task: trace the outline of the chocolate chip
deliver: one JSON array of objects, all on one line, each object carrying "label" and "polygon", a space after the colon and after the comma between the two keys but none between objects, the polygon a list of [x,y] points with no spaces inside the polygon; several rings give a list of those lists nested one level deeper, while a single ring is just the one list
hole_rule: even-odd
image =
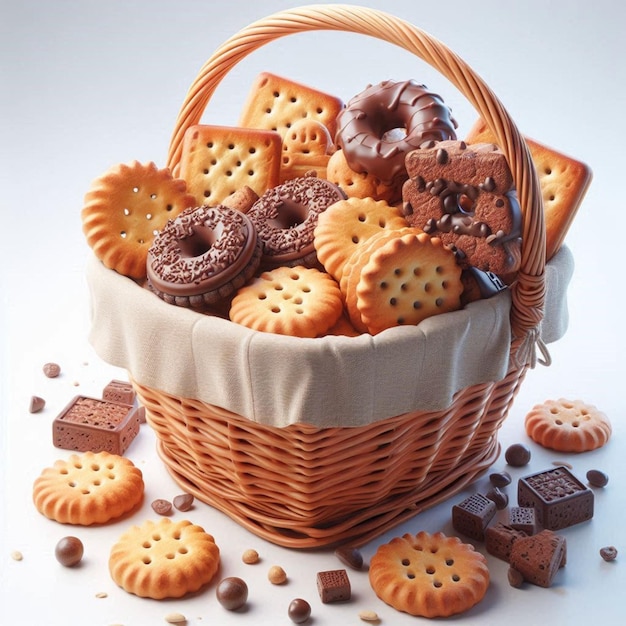
[{"label": "chocolate chip", "polygon": [[311,605],[305,600],[300,598],[296,598],[289,604],[288,611],[288,616],[293,623],[299,624],[307,621],[311,614]]},{"label": "chocolate chip", "polygon": [[347,546],[343,546],[336,549],[334,553],[344,564],[356,570],[361,570],[363,566],[364,562],[362,554],[357,548]]},{"label": "chocolate chip", "polygon": [[32,396],[30,401],[29,410],[30,413],[35,413],[39,412],[43,409],[45,405],[45,401],[43,398],[36,396]]},{"label": "chocolate chip", "polygon": [[505,455],[505,459],[508,464],[515,467],[520,467],[529,463],[531,457],[531,453],[529,448],[523,444],[519,443],[517,444],[513,444],[507,448]]},{"label": "chocolate chip", "polygon": [[616,559],[618,553],[617,549],[613,546],[607,546],[600,549],[600,555],[604,560],[608,562],[612,561]]},{"label": "chocolate chip", "polygon": [[438,164],[443,165],[447,163],[448,161],[448,152],[441,148],[437,150],[436,155],[436,160]]},{"label": "chocolate chip", "polygon": [[61,369],[59,365],[55,363],[46,363],[43,367],[43,372],[45,376],[49,378],[53,378],[57,377],[60,373]]},{"label": "chocolate chip", "polygon": [[510,567],[508,571],[508,578],[509,584],[513,587],[518,588],[522,585],[524,581],[524,577],[519,571],[514,568]]},{"label": "chocolate chip", "polygon": [[489,475],[489,479],[494,487],[501,488],[508,486],[512,481],[511,475],[505,471],[495,472]]},{"label": "chocolate chip", "polygon": [[246,583],[240,577],[228,577],[221,580],[218,585],[216,591],[216,595],[217,599],[222,606],[228,610],[236,610],[244,606],[247,601],[248,595],[248,588]]},{"label": "chocolate chip", "polygon": [[486,493],[486,497],[490,500],[495,503],[497,509],[502,510],[507,507],[509,502],[509,498],[507,494],[503,492],[497,487],[494,487]]},{"label": "chocolate chip", "polygon": [[84,548],[80,539],[72,536],[63,537],[56,545],[55,550],[55,556],[58,562],[67,567],[71,567],[74,566],[80,562],[83,556]]},{"label": "chocolate chip", "polygon": [[194,496],[186,493],[176,496],[173,500],[174,507],[183,512],[185,512],[191,509],[193,505],[194,501]]},{"label": "chocolate chip", "polygon": [[170,514],[172,510],[172,504],[168,500],[162,499],[155,499],[151,504],[153,510],[159,515],[166,516]]},{"label": "chocolate chip", "polygon": [[587,472],[586,476],[588,481],[591,486],[596,487],[603,488],[608,484],[609,478],[607,474],[599,470],[592,469]]}]

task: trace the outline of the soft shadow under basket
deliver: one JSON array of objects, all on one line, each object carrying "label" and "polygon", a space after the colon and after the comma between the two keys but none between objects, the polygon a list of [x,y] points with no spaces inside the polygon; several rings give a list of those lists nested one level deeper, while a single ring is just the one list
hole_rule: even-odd
[{"label": "soft shadow under basket", "polygon": [[[92,344],[105,360],[127,369],[157,437],[159,454],[181,488],[224,512],[257,535],[284,546],[306,548],[371,539],[388,528],[457,492],[492,464],[500,453],[496,435],[529,368],[535,366],[537,345],[545,353],[541,333],[546,295],[545,237],[542,199],[536,172],[524,140],[498,99],[476,74],[447,47],[412,25],[383,12],[354,6],[322,5],[281,12],[248,26],[224,43],[202,67],[181,109],[172,138],[168,165],[174,174],[178,173],[184,131],[198,122],[217,85],[235,64],[259,47],[285,35],[318,30],[342,31],[372,36],[404,48],[430,64],[458,88],[494,132],[511,168],[524,215],[521,269],[516,283],[502,294],[411,328],[391,329],[375,337],[327,337],[309,340],[254,332],[223,320],[166,304],[144,288],[94,261],[88,270],[93,302]],[[473,363],[469,377],[455,372],[460,361]],[[439,341],[448,341],[450,353],[442,355]]]}]

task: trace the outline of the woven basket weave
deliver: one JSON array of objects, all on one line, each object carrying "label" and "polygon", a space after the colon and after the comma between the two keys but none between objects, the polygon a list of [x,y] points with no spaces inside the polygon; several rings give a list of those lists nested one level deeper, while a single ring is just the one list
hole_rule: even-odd
[{"label": "woven basket weave", "polygon": [[309,548],[349,541],[360,543],[456,492],[492,464],[499,453],[497,434],[528,368],[534,366],[544,299],[545,239],[542,200],[535,169],[525,142],[503,106],[473,70],[441,43],[409,23],[383,12],[355,6],[317,5],[278,13],[248,26],[226,41],[202,67],[182,106],[171,141],[168,164],[175,176],[179,171],[184,132],[199,121],[217,85],[236,63],[263,45],[285,35],[318,30],[342,31],[372,36],[404,48],[431,65],[461,91],[494,132],[511,168],[524,215],[522,259],[518,280],[512,288],[510,366],[504,379],[461,389],[447,409],[434,412],[416,411],[383,419],[367,426],[346,428],[318,428],[302,423],[281,428],[260,424],[197,399],[180,397],[134,382],[158,438],[159,454],[174,477],[185,490],[223,511],[256,534],[286,547]]}]

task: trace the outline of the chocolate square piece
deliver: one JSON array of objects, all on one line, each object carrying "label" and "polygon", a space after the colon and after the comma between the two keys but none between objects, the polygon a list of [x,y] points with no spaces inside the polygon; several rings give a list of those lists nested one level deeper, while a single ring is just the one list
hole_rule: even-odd
[{"label": "chocolate square piece", "polygon": [[531,507],[518,507],[511,507],[509,512],[510,518],[509,525],[513,528],[522,531],[528,535],[534,535],[539,531],[535,509]]},{"label": "chocolate square piece", "polygon": [[467,498],[459,504],[453,506],[452,513],[452,522],[455,529],[469,537],[483,542],[485,536],[485,530],[489,523],[496,513],[496,506],[494,502],[481,494],[475,493]]},{"label": "chocolate square piece", "polygon": [[525,532],[514,528],[501,522],[497,522],[492,526],[488,527],[485,532],[485,547],[488,552],[494,556],[503,560],[509,562],[512,549],[514,542],[518,539],[527,536]]},{"label": "chocolate square piece", "polygon": [[572,475],[567,468],[561,466],[531,475],[520,479],[518,483],[518,503],[520,507],[533,507],[536,511],[538,523],[548,530],[558,530],[593,518],[594,502],[594,496],[592,491]]},{"label": "chocolate square piece", "polygon": [[114,454],[122,455],[139,431],[140,422],[138,410],[131,405],[82,396],[76,396],[53,421],[53,444],[57,447],[70,450],[99,452],[104,451]]},{"label": "chocolate square piece", "polygon": [[131,384],[127,382],[116,380],[111,380],[103,390],[102,398],[105,400],[120,403],[132,405],[135,401],[136,394]]},{"label": "chocolate square piece", "polygon": [[543,530],[532,537],[521,538],[515,541],[511,552],[510,565],[524,576],[524,580],[543,587],[550,587],[558,569],[566,564],[566,541],[564,537],[560,536],[549,530]]},{"label": "chocolate square piece", "polygon": [[317,587],[322,603],[331,603],[335,602],[346,601],[351,598],[351,585],[346,570],[342,569],[340,570],[335,570],[318,572],[317,577]]}]

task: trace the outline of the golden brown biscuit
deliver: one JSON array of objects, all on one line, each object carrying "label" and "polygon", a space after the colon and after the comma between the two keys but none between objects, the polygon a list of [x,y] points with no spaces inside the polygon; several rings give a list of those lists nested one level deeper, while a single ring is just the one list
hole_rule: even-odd
[{"label": "golden brown biscuit", "polygon": [[146,521],[142,526],[134,526],[122,535],[111,551],[109,559],[109,570],[114,581],[125,590],[136,595],[155,599],[178,598],[195,591],[211,581],[217,571],[220,561],[219,549],[215,543],[214,538],[200,527],[187,520],[174,522],[167,518],[161,518],[158,522]]},{"label": "golden brown biscuit", "polygon": [[259,196],[279,182],[281,151],[281,137],[272,131],[233,127],[206,125],[194,125],[186,131],[183,142],[180,175],[187,183],[190,192],[195,198],[195,204],[215,206],[223,201],[226,197],[247,185]]},{"label": "golden brown biscuit", "polygon": [[318,258],[327,272],[337,280],[340,280],[344,265],[355,249],[366,241],[371,236],[382,230],[393,230],[406,227],[407,223],[399,208],[391,206],[383,201],[376,201],[371,198],[348,198],[347,200],[336,202],[319,215],[314,234],[314,243]]},{"label": "golden brown biscuit", "polygon": [[479,602],[484,596],[489,585],[489,573],[485,557],[470,544],[462,543],[458,537],[448,537],[440,532],[431,535],[423,531],[416,535],[406,534],[380,546],[370,562],[369,577],[371,586],[380,599],[400,611],[423,617],[445,617],[466,611]]},{"label": "golden brown biscuit", "polygon": [[169,169],[160,169],[152,162],[144,164],[134,161],[128,164],[118,164],[94,180],[86,196],[81,214],[83,231],[90,246],[105,266],[127,276],[138,279],[145,278],[147,253],[156,233],[160,231],[168,220],[175,217],[186,208],[195,205],[195,198],[188,193],[184,180],[172,178]]},{"label": "golden brown biscuit", "polygon": [[315,337],[323,334],[336,323],[342,312],[342,300],[338,285],[329,275],[316,269],[298,266],[296,267],[280,267],[264,273],[239,290],[232,302],[229,315],[232,321],[256,330],[300,337]]},{"label": "golden brown biscuit", "polygon": [[280,176],[281,182],[304,176],[314,171],[317,177],[326,179],[327,166],[333,147],[333,142],[329,132],[323,124],[315,120],[303,119],[294,122],[283,138],[283,147]]},{"label": "golden brown biscuit", "polygon": [[[546,231],[546,257],[548,261],[558,250],[562,243],[592,180],[592,171],[587,165],[534,140],[525,138],[537,171],[543,199]],[[478,119],[470,130],[466,139],[467,143],[497,143],[495,136],[482,119]]]},{"label": "golden brown biscuit", "polygon": [[345,192],[348,197],[366,198],[369,197],[375,200],[383,200],[389,202],[397,195],[398,191],[397,186],[387,185],[374,175],[366,172],[359,173],[351,169],[346,160],[344,150],[338,149],[332,155],[327,162],[326,178],[332,182],[340,186]]},{"label": "golden brown biscuit", "polygon": [[119,517],[135,508],[143,499],[144,485],[141,471],[127,458],[102,451],[103,452],[86,452],[80,455],[73,454],[66,460],[57,460],[52,467],[44,469],[40,476],[35,480],[33,488],[33,500],[38,511],[47,517],[61,523],[83,525],[102,524]]},{"label": "golden brown biscuit", "polygon": [[247,100],[242,110],[239,122],[241,127],[273,130],[285,138],[287,132],[296,122],[305,118],[317,121],[324,125],[333,138],[336,130],[336,118],[344,103],[339,98],[291,80],[266,72],[259,74],[253,83]]},{"label": "golden brown biscuit", "polygon": [[608,417],[594,406],[585,403],[579,400],[568,400],[562,398],[558,400],[549,400],[542,404],[536,405],[527,415],[525,419],[526,432],[534,441],[547,448],[563,452],[580,452],[589,451],[603,446],[609,439],[613,430]]},{"label": "golden brown biscuit", "polygon": [[378,239],[375,245],[368,248],[368,257],[358,270],[359,278],[356,287],[356,305],[362,322],[370,334],[376,334],[388,328],[401,325],[415,325],[428,317],[460,309],[460,297],[462,292],[461,269],[456,262],[454,253],[444,246],[440,239],[430,237],[422,232],[408,232],[398,231],[398,236]]}]

